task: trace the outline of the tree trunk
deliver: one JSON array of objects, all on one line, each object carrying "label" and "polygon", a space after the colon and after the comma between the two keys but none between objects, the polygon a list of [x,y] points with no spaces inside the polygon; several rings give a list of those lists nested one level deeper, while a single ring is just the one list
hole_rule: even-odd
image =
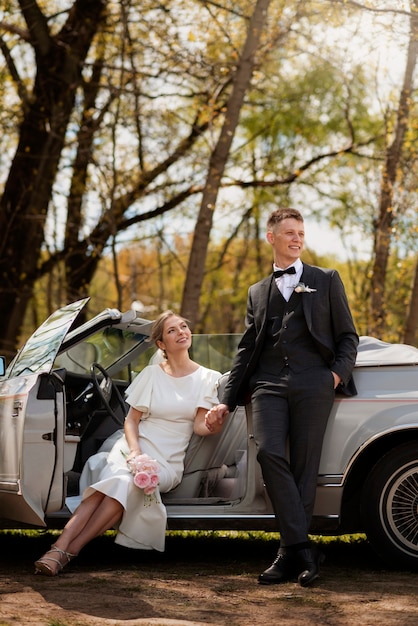
[{"label": "tree trunk", "polygon": [[410,103],[413,86],[413,77],[416,65],[418,53],[418,0],[414,0],[415,10],[411,11],[410,34],[405,75],[398,108],[396,125],[393,132],[394,136],[392,143],[388,146],[383,171],[379,207],[379,215],[376,222],[374,260],[371,283],[370,319],[368,334],[382,338],[385,328],[385,316],[384,291],[391,240],[392,228],[396,218],[393,205],[393,190],[397,175],[397,171],[402,151],[402,146],[410,115]]},{"label": "tree trunk", "polygon": [[181,314],[189,320],[193,328],[199,320],[199,299],[203,283],[205,263],[213,219],[213,215],[221,181],[239,118],[240,113],[253,71],[255,54],[258,47],[267,16],[270,0],[257,0],[253,13],[250,20],[246,39],[233,82],[231,94],[227,104],[224,121],[218,141],[210,159],[208,174],[203,194],[191,249],[182,300]]},{"label": "tree trunk", "polygon": [[46,19],[35,2],[20,1],[21,9],[28,26],[31,42],[35,52],[37,69],[33,92],[25,104],[18,145],[0,203],[0,342],[4,350],[9,354],[14,352],[26,307],[32,293],[44,237],[44,224],[69,121],[74,105],[76,91],[82,80],[82,66],[102,16],[105,4],[103,0],[76,0],[62,29],[58,34],[51,36]]},{"label": "tree trunk", "polygon": [[[103,66],[103,59],[99,56],[93,65],[93,69],[90,81],[84,83],[84,108],[77,138],[77,152],[73,163],[71,184],[68,198],[64,245],[65,287],[67,301],[71,302],[88,295],[89,286],[97,268],[103,248],[89,256],[84,240],[80,240],[84,219],[82,206],[86,191],[88,176],[88,167],[92,158],[95,134],[109,108],[114,95],[112,95],[100,110],[100,114],[94,117],[90,114],[92,109],[98,110],[97,99],[100,88],[100,82]],[[85,309],[81,315],[85,314]]]}]

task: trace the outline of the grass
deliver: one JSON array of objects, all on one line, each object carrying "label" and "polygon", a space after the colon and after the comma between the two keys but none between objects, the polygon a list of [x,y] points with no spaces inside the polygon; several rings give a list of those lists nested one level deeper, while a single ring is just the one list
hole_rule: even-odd
[{"label": "grass", "polygon": [[[113,543],[114,531],[109,531],[104,535],[94,540],[83,549],[77,562],[89,566],[99,563],[106,569],[110,567],[121,569],[137,569],[140,565],[177,563],[184,569],[194,564],[199,564],[199,568],[205,564],[214,571],[220,563],[237,568],[241,566],[243,572],[251,571],[256,564],[263,566],[275,557],[279,540],[279,533],[256,531],[167,531],[165,552],[129,550]],[[60,531],[40,530],[0,530],[0,551],[3,560],[13,566],[16,554],[20,554],[25,561],[32,562],[48,549],[58,536]],[[363,534],[338,536],[313,536],[312,541],[324,551],[328,562],[345,562],[351,566],[361,562],[374,563],[377,558],[371,550]]]},{"label": "grass", "polygon": [[[244,542],[248,547],[253,543],[269,546],[278,544],[280,536],[277,532],[253,531],[197,531],[167,531],[166,536],[167,543],[174,545],[183,542],[206,544],[211,543],[227,542],[232,545]],[[0,549],[7,549],[8,540],[13,539],[23,541],[42,542],[46,540],[51,544],[59,536],[60,531],[54,530],[15,529],[17,530],[0,530]],[[329,536],[319,535],[311,536],[312,542],[318,545],[331,547],[341,545],[363,545],[367,540],[365,534],[355,534],[353,535]],[[112,540],[116,533],[115,531],[107,531],[103,536],[95,541]]]}]

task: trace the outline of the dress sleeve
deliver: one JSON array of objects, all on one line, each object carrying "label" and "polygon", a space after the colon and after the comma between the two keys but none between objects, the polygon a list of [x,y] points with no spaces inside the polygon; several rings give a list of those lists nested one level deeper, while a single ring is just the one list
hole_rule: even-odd
[{"label": "dress sleeve", "polygon": [[128,387],[125,392],[126,396],[126,402],[132,407],[143,413],[143,417],[147,416],[150,408],[152,396],[153,384],[155,368],[160,366],[157,365],[145,367]]},{"label": "dress sleeve", "polygon": [[201,379],[201,386],[197,406],[198,408],[203,407],[201,408],[209,409],[219,403],[218,392],[218,384],[221,377],[221,373],[217,371],[201,367],[202,372]]}]

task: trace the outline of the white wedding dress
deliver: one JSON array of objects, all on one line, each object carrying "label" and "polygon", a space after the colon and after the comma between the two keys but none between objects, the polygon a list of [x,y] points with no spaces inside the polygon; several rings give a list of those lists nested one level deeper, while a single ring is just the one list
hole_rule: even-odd
[{"label": "white wedding dress", "polygon": [[[144,496],[143,490],[134,485],[132,475],[127,466],[125,456],[129,451],[123,431],[118,431],[107,440],[98,453],[89,458],[84,467],[80,480],[80,490],[83,500],[96,490],[118,500],[125,509],[117,530],[116,543],[130,548],[164,550],[167,514],[165,507],[161,501],[160,494],[169,491],[178,485],[182,479],[185,453],[193,431],[193,423],[197,408],[202,407],[208,409],[218,403],[217,386],[221,373],[200,366],[193,374],[178,378],[167,375],[159,364],[147,366],[136,378],[126,391],[128,404],[143,412],[139,425],[141,451],[158,461],[161,469],[159,485],[152,496]],[[80,497],[73,497],[65,502],[72,513],[80,502]]]}]

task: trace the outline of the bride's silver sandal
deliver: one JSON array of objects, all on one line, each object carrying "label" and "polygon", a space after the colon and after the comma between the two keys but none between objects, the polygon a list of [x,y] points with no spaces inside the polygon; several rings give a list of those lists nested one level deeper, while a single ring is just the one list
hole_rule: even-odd
[{"label": "bride's silver sandal", "polygon": [[[38,560],[35,563],[35,574],[42,574],[48,576],[57,576],[62,570],[76,555],[60,549],[53,544],[50,549]],[[58,553],[58,558],[54,558],[54,556],[46,556],[51,553]],[[51,566],[47,563],[55,563],[58,567]]]}]

